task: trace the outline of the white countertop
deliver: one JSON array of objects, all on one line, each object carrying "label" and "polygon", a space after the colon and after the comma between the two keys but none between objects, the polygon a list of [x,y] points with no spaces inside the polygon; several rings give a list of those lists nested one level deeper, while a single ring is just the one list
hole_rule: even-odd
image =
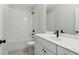
[{"label": "white countertop", "polygon": [[[79,40],[74,39],[66,37],[62,36],[64,37],[60,37],[56,38],[56,37],[53,33],[52,35],[47,33],[42,33],[38,34],[35,34],[38,36],[44,39],[56,44],[62,47],[74,52],[78,54],[79,54]],[[51,36],[52,36],[52,37],[51,38]]]}]

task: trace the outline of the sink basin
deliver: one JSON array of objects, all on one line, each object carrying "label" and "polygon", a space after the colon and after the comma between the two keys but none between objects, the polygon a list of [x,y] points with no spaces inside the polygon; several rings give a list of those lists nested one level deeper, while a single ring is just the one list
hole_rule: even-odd
[{"label": "sink basin", "polygon": [[60,37],[56,38],[58,37],[49,37],[53,40],[60,41],[62,40]]}]

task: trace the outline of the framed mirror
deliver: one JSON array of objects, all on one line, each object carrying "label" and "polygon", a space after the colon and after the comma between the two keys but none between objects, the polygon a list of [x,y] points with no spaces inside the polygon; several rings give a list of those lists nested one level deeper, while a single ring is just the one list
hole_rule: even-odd
[{"label": "framed mirror", "polygon": [[79,10],[78,6],[79,8],[79,4],[48,4],[47,7],[46,17],[47,31],[54,31],[59,30],[59,31],[63,30],[65,33],[70,34],[76,34],[79,30]]}]

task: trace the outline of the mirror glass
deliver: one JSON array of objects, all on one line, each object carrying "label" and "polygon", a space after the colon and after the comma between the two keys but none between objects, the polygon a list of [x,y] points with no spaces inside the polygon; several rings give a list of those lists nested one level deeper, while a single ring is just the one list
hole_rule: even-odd
[{"label": "mirror glass", "polygon": [[[79,19],[78,15],[79,17],[79,10],[78,12],[79,8],[78,9],[79,5],[79,4],[48,4],[47,7],[46,17],[47,31],[53,31],[60,30],[58,31],[64,30],[62,31],[68,34],[76,34],[74,33],[78,32],[78,28],[79,30],[78,26],[79,27],[78,23],[79,25],[79,20],[76,21],[76,19]],[[75,9],[78,8],[77,10]]]}]

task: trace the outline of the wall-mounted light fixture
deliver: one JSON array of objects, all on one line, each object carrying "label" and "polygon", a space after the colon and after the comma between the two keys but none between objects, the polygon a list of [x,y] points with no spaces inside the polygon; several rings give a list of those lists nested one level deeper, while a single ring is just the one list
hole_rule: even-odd
[{"label": "wall-mounted light fixture", "polygon": [[24,20],[27,21],[27,17],[24,17]]}]

